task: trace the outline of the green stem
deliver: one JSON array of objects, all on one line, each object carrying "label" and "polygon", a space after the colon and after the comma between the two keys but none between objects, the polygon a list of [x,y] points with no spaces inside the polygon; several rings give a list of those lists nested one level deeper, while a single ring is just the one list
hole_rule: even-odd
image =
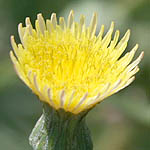
[{"label": "green stem", "polygon": [[93,145],[91,139],[89,130],[87,126],[86,127],[85,117],[87,113],[88,112],[84,112],[77,115],[70,113],[60,109],[61,110],[55,110],[47,104],[43,104],[43,113],[33,130],[29,138],[30,145],[32,146],[34,150],[91,150],[93,149]]}]

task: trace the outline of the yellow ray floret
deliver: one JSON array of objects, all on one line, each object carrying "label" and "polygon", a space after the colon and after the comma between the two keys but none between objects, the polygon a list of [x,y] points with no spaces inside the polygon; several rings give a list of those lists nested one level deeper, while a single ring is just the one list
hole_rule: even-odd
[{"label": "yellow ray floret", "polygon": [[112,40],[112,36],[114,28],[114,24],[112,21],[110,28],[104,37],[103,34],[105,26],[102,25],[98,35],[96,37],[97,16],[95,12],[89,26],[85,26],[85,18],[82,14],[79,22],[74,22],[74,14],[72,10],[69,15],[67,24],[62,16],[57,23],[56,13],[51,14],[51,19],[44,20],[41,14],[38,14],[35,23],[35,28],[33,28],[29,18],[26,18],[26,26],[24,27],[20,23],[18,28],[21,44],[16,44],[12,35],[11,42],[14,52],[14,54],[11,50],[10,55],[16,71],[19,76],[36,95],[38,95],[40,100],[46,102],[55,109],[59,109],[61,108],[72,113],[77,114],[94,106],[105,98],[115,93],[129,85],[134,80],[134,76],[139,70],[138,65],[142,58],[144,53],[142,52],[138,58],[130,64],[139,45],[137,45],[129,52],[120,58],[125,49],[126,49],[130,34],[130,29],[126,32],[122,39],[118,42],[119,36],[119,32],[117,29]]}]

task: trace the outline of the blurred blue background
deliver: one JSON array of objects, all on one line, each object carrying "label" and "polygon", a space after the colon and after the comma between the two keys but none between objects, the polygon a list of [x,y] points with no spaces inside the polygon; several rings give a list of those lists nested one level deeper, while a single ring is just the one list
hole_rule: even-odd
[{"label": "blurred blue background", "polygon": [[99,105],[96,106],[88,115],[87,120],[92,136],[94,143],[94,150],[150,150],[150,58],[150,0],[73,0],[42,0],[0,0],[0,150],[32,150],[28,143],[28,137],[37,120],[40,116],[42,111],[41,105],[36,96],[32,94],[31,90],[22,83],[18,78],[14,70],[9,57],[9,51],[12,49],[10,45],[10,35],[14,35],[18,43],[19,41],[17,30],[17,26],[20,22],[24,22],[25,17],[30,16],[32,23],[34,23],[37,13],[42,13],[45,18],[49,18],[52,12],[56,12],[58,16],[67,16],[72,8],[75,12],[76,20],[80,14],[85,14],[88,24],[92,15],[95,10],[98,14],[98,29],[102,23],[106,26],[105,31],[106,32],[112,20],[115,21],[115,29],[119,29],[122,37],[128,28],[131,29],[131,37],[126,52],[129,51],[137,42],[139,45],[139,49],[136,56],[137,57],[141,51],[145,50],[145,55],[144,59],[140,65],[141,71],[137,74],[135,82],[128,87],[115,95],[108,98]]}]

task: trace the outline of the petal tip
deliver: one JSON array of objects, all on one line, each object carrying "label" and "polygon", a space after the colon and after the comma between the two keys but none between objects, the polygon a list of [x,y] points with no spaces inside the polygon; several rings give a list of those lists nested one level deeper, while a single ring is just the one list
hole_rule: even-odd
[{"label": "petal tip", "polygon": [[14,35],[11,35],[10,38],[11,44],[12,46],[12,42],[14,41]]},{"label": "petal tip", "polygon": [[42,13],[38,13],[37,16],[37,18],[42,17]]},{"label": "petal tip", "polygon": [[70,12],[70,14],[74,15],[74,11],[73,8]]},{"label": "petal tip", "polygon": [[143,59],[144,55],[144,51],[142,51],[141,54],[141,59]]}]

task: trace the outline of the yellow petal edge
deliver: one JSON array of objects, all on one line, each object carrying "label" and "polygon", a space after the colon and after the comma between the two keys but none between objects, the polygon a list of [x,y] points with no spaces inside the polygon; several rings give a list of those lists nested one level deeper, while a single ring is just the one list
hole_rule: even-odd
[{"label": "yellow petal edge", "polygon": [[71,10],[66,23],[63,17],[59,18],[58,23],[55,12],[51,15],[51,19],[44,20],[41,14],[38,14],[35,23],[35,29],[32,25],[28,16],[25,21],[26,26],[24,28],[21,23],[18,26],[18,32],[21,40],[21,44],[16,44],[13,36],[11,36],[11,42],[14,52],[10,51],[10,56],[18,75],[28,87],[30,87],[35,94],[38,95],[40,100],[45,102],[57,110],[61,108],[67,111],[76,114],[93,107],[107,97],[119,91],[129,85],[134,80],[134,76],[139,70],[138,65],[143,57],[144,53],[143,51],[138,58],[131,63],[131,62],[138,47],[137,45],[129,52],[120,58],[125,49],[126,49],[130,34],[130,30],[129,29],[118,43],[119,35],[119,31],[116,30],[112,39],[112,36],[114,28],[114,23],[112,22],[108,31],[105,35],[103,35],[104,29],[104,25],[102,25],[97,36],[95,33],[97,24],[97,15],[95,12],[88,27],[85,23],[85,17],[81,14],[79,23],[74,21],[74,12]]}]

